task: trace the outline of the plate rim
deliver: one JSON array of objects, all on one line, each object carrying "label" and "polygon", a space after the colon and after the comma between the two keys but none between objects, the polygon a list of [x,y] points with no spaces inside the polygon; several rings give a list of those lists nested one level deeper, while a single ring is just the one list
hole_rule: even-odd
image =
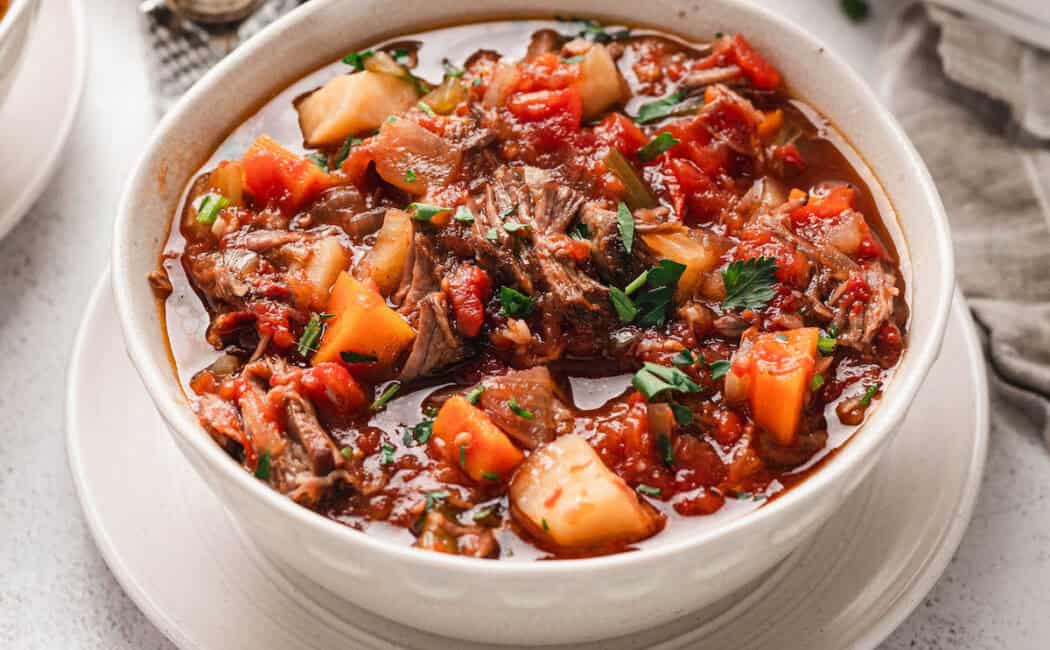
[{"label": "plate rim", "polygon": [[[960,318],[964,346],[969,353],[970,367],[976,390],[975,440],[968,467],[966,483],[950,522],[918,569],[907,580],[902,592],[874,622],[866,624],[860,634],[853,637],[852,646],[874,648],[902,624],[938,581],[957,550],[970,523],[982,482],[988,446],[990,423],[989,391],[983,352],[974,322],[960,291],[955,289],[951,316]],[[171,642],[180,649],[199,648],[156,603],[151,595],[121,558],[102,521],[102,517],[89,496],[80,458],[80,445],[76,442],[79,416],[77,393],[79,389],[74,380],[80,373],[82,356],[78,353],[85,347],[88,325],[108,289],[112,294],[111,271],[106,268],[91,293],[70,349],[70,364],[67,369],[64,414],[66,457],[80,506],[96,546],[114,578],[143,615]],[[369,636],[375,636],[369,630],[360,629]]]},{"label": "plate rim", "polygon": [[[71,91],[65,112],[57,128],[52,130],[54,136],[44,157],[45,163],[36,167],[36,172],[19,195],[10,205],[0,208],[0,240],[20,223],[40,197],[57,171],[62,154],[68,143],[80,109],[86,83],[88,51],[88,36],[83,3],[77,0],[43,0],[38,8],[37,22],[43,21],[52,7],[68,6],[71,20],[74,64],[62,68],[72,68]],[[9,97],[27,85],[27,71],[32,67],[28,51],[9,93]],[[39,30],[35,28],[26,47],[31,49],[41,36]]]}]

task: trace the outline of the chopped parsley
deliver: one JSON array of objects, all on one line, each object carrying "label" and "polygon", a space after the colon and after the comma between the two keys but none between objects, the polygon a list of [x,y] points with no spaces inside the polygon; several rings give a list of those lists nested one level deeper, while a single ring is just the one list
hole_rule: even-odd
[{"label": "chopped parsley", "polygon": [[382,455],[381,464],[390,464],[394,463],[394,454],[396,450],[395,446],[385,443],[381,447]]},{"label": "chopped parsley", "polygon": [[386,405],[398,392],[401,386],[400,382],[394,381],[389,384],[381,393],[370,406],[370,410],[375,411],[382,410]]},{"label": "chopped parsley", "polygon": [[632,252],[635,230],[635,223],[633,215],[624,202],[620,202],[618,208],[617,216],[619,233],[625,249],[628,253]]},{"label": "chopped parsley", "polygon": [[549,531],[550,529],[549,525],[546,519],[547,518],[542,518],[541,521],[543,530],[545,531]]},{"label": "chopped parsley", "polygon": [[409,428],[408,432],[411,436],[412,440],[419,444],[426,444],[432,438],[434,419],[425,417],[423,420]]},{"label": "chopped parsley", "polygon": [[628,295],[633,295],[639,289],[643,287],[648,279],[649,271],[644,271],[630,283],[627,286],[624,291]]},{"label": "chopped parsley", "polygon": [[661,154],[680,143],[679,139],[674,138],[670,133],[662,132],[652,139],[637,152],[637,157],[644,162],[649,162],[655,159]]},{"label": "chopped parsley", "polygon": [[378,357],[376,355],[360,353],[351,351],[343,351],[339,353],[342,360],[347,363],[374,363],[378,361]]},{"label": "chopped parsley", "polygon": [[678,91],[660,99],[645,103],[640,106],[635,121],[641,124],[645,124],[670,116],[675,112],[678,105],[682,102],[686,94],[682,91]]},{"label": "chopped parsley", "polygon": [[534,418],[534,414],[530,411],[520,406],[515,398],[511,398],[507,403],[508,408],[516,415],[524,419],[531,420]]},{"label": "chopped parsley", "polygon": [[199,224],[209,226],[214,224],[220,211],[229,205],[229,199],[219,194],[213,193],[208,193],[203,196],[198,206],[196,220]]},{"label": "chopped parsley", "polygon": [[322,152],[313,152],[305,157],[324,171],[328,171],[328,160],[327,155]]},{"label": "chopped parsley", "polygon": [[636,487],[636,491],[641,494],[652,497],[657,497],[661,496],[662,492],[659,488],[653,487],[646,484],[640,484]]},{"label": "chopped parsley", "polygon": [[677,423],[684,426],[691,424],[694,420],[694,415],[691,409],[683,405],[673,402],[667,403],[670,407]]},{"label": "chopped parsley", "polygon": [[454,78],[458,78],[462,77],[464,73],[464,69],[458,67],[452,64],[446,59],[441,62],[446,76]]},{"label": "chopped parsley", "polygon": [[687,349],[681,349],[670,362],[676,366],[685,367],[694,365],[696,360],[693,354]]},{"label": "chopped parsley", "polygon": [[882,386],[881,382],[877,382],[868,386],[860,400],[860,405],[865,407],[869,405]]},{"label": "chopped parsley", "polygon": [[613,41],[627,39],[630,35],[630,29],[624,29],[618,30],[611,32],[607,31],[605,27],[596,21],[587,19],[572,19],[572,22],[582,22],[585,28],[578,32],[578,36],[599,44],[607,44]]},{"label": "chopped parsley", "polygon": [[731,263],[722,273],[726,294],[723,304],[724,308],[760,309],[765,307],[775,294],[773,286],[776,281],[776,259],[771,257],[758,257],[742,261],[738,260]]},{"label": "chopped parsley", "polygon": [[[635,322],[643,327],[663,325],[666,320],[667,307],[671,302],[678,281],[686,267],[674,261],[662,259],[658,264],[647,272],[645,278],[645,289],[634,298],[634,305],[638,308],[639,314]],[[634,287],[636,281],[627,287],[626,293],[631,294]]]},{"label": "chopped parsley", "polygon": [[[432,221],[435,216],[450,210],[450,208],[430,204],[414,203],[409,204],[408,208],[415,220],[426,222]],[[411,182],[415,180],[416,176],[412,170],[406,171],[406,181]],[[409,181],[408,172],[412,172],[412,180]]]},{"label": "chopped parsley", "polygon": [[333,314],[316,312],[311,314],[310,318],[297,344],[297,350],[301,356],[306,357],[312,352],[316,351],[319,342],[323,335],[324,329],[323,321],[333,318]]},{"label": "chopped parsley", "polygon": [[582,55],[573,56],[568,58],[563,58],[561,61],[566,64],[574,64],[579,63],[583,61],[585,57]]},{"label": "chopped parsley", "polygon": [[466,445],[459,445],[459,463],[460,467],[465,469],[466,461]]},{"label": "chopped parsley", "polygon": [[271,457],[269,451],[264,451],[259,458],[254,474],[258,479],[269,480],[271,473]]},{"label": "chopped parsley", "polygon": [[521,230],[530,228],[529,224],[524,224],[516,222],[505,222],[503,225],[504,230],[509,233],[515,233]]},{"label": "chopped parsley", "polygon": [[856,22],[860,22],[864,20],[869,16],[870,10],[869,3],[865,0],[840,0],[841,9],[850,20]]},{"label": "chopped parsley", "polygon": [[527,318],[534,310],[535,306],[533,300],[528,296],[513,288],[504,286],[500,288],[499,298],[502,306],[501,313],[507,316],[517,318]]},{"label": "chopped parsley", "polygon": [[722,378],[729,372],[731,365],[730,361],[726,360],[717,360],[707,364],[710,371],[712,380],[716,380]]},{"label": "chopped parsley", "polygon": [[473,515],[473,521],[480,522],[486,519],[495,514],[495,508],[490,507],[479,510]]},{"label": "chopped parsley", "polygon": [[464,397],[472,404],[477,404],[485,388],[482,384],[478,384],[469,391]]},{"label": "chopped parsley", "polygon": [[825,336],[821,334],[818,339],[817,347],[820,352],[825,355],[829,355],[833,354],[838,344],[837,336]]},{"label": "chopped parsley", "polygon": [[364,61],[375,54],[371,49],[362,51],[349,53],[342,60],[343,63],[354,67],[356,71],[362,71],[365,69],[364,65]]},{"label": "chopped parsley", "polygon": [[470,209],[464,205],[460,205],[457,209],[453,217],[455,221],[466,223],[475,223],[475,218]]},{"label": "chopped parsley", "polygon": [[417,105],[419,109],[429,116],[432,117],[436,116],[436,114],[432,108],[429,105],[422,101],[420,101]]},{"label": "chopped parsley", "polygon": [[450,495],[449,491],[441,490],[439,491],[432,491],[424,493],[425,503],[424,512],[430,512],[438,502],[447,499]]},{"label": "chopped parsley", "polygon": [[488,229],[483,237],[493,243],[498,243],[499,239],[499,232],[497,227],[493,226]]},{"label": "chopped parsley", "polygon": [[678,369],[646,362],[641,370],[637,371],[632,378],[632,385],[650,401],[654,398],[666,392],[674,392],[691,393],[698,392],[702,389],[686,374]]},{"label": "chopped parsley", "polygon": [[668,435],[661,434],[656,437],[656,445],[662,461],[665,466],[670,468],[675,463],[675,457],[672,444]]},{"label": "chopped parsley", "polygon": [[491,481],[500,481],[501,477],[498,473],[490,471],[482,471],[481,475],[483,479]]},{"label": "chopped parsley", "polygon": [[633,322],[638,313],[638,309],[624,291],[614,286],[610,286],[609,289],[610,300],[621,322],[627,324]]},{"label": "chopped parsley", "polygon": [[353,456],[353,449],[350,447],[345,447],[340,450],[341,456],[347,460],[351,460]]},{"label": "chopped parsley", "polygon": [[417,181],[418,177],[414,169],[409,168],[405,170],[404,178],[405,182],[409,183],[413,183]]},{"label": "chopped parsley", "polygon": [[352,146],[360,144],[362,140],[358,138],[348,138],[339,149],[333,161],[333,168],[337,168],[341,167],[343,163],[349,155]]},{"label": "chopped parsley", "polygon": [[738,500],[746,500],[758,502],[764,501],[767,498],[765,494],[758,493],[744,492],[738,492],[733,496]]},{"label": "chopped parsley", "polygon": [[569,232],[570,237],[577,240],[585,241],[590,240],[590,235],[589,228],[586,223],[578,222],[572,228]]},{"label": "chopped parsley", "polygon": [[820,389],[825,383],[825,379],[823,375],[818,373],[813,376],[810,383],[810,391],[814,392]]}]

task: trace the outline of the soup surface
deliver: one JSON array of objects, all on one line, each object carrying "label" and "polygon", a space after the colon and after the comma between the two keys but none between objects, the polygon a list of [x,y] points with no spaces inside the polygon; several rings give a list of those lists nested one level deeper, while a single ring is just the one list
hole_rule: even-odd
[{"label": "soup surface", "polygon": [[175,365],[205,431],[249,472],[306,508],[360,530],[432,551],[488,558],[580,557],[638,548],[674,530],[691,531],[748,513],[800,480],[861,425],[903,352],[907,316],[899,263],[869,188],[848,160],[857,160],[814,109],[791,95],[777,70],[739,34],[716,34],[709,43],[686,42],[665,34],[576,20],[476,23],[405,36],[353,52],[282,92],[232,133],[189,186],[152,285],[162,301]]}]

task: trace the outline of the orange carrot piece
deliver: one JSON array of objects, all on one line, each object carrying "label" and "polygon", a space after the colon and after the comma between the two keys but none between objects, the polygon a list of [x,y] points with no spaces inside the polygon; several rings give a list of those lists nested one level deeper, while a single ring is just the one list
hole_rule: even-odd
[{"label": "orange carrot piece", "polygon": [[524,459],[523,454],[483,411],[474,406],[464,396],[456,395],[445,402],[433,424],[433,436],[431,440],[431,448],[448,462],[459,467],[474,480],[480,482],[497,482],[509,479],[512,472]]}]

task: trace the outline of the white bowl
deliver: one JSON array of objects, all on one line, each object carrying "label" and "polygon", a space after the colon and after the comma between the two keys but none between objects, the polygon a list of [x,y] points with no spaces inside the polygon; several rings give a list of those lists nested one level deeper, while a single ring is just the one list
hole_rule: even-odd
[{"label": "white bowl", "polygon": [[[762,577],[819,528],[870,471],[901,421],[938,352],[954,290],[952,252],[944,210],[925,167],[899,127],[857,75],[800,28],[761,9],[736,0],[707,0],[694,8],[661,0],[507,0],[488,4],[427,0],[313,0],[235,51],[182,99],[158,128],[126,187],[115,228],[114,288],[129,354],[179,447],[244,530],[266,554],[341,597],[378,614],[434,633],[486,642],[549,643],[594,640],[643,629],[712,604]],[[353,49],[392,35],[459,21],[522,15],[598,15],[612,22],[651,25],[700,40],[720,31],[741,31],[778,66],[794,89],[824,112],[865,157],[899,214],[900,229],[889,223],[902,257],[911,313],[910,344],[879,406],[863,429],[811,478],[755,512],[717,527],[671,526],[642,551],[598,558],[531,563],[473,560],[392,545],[323,518],[281,496],[245,472],[203,432],[189,406],[170,365],[159,312],[146,278],[155,265],[185,183],[238,121],[282,87]],[[883,196],[880,208],[889,215],[891,207]]]},{"label": "white bowl", "polygon": [[0,21],[0,105],[1,105],[16,77],[30,36],[32,26],[35,22],[40,0],[13,0],[6,13]]}]

